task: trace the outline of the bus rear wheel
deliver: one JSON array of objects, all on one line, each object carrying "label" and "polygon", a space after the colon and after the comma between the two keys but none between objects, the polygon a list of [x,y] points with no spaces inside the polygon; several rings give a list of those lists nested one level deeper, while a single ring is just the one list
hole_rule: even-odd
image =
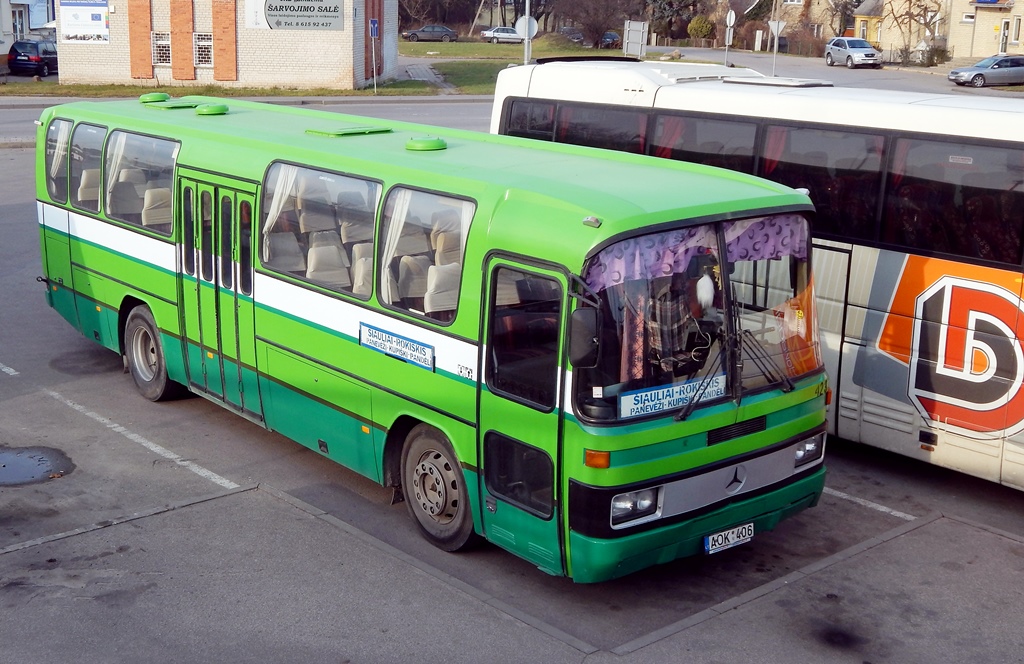
[{"label": "bus rear wheel", "polygon": [[183,390],[180,385],[170,380],[167,375],[165,358],[158,330],[149,308],[144,305],[138,305],[130,312],[125,325],[124,336],[124,350],[129,370],[139,392],[150,401],[161,401],[179,396]]},{"label": "bus rear wheel", "polygon": [[465,480],[454,451],[444,435],[429,425],[419,424],[409,433],[402,451],[402,484],[405,501],[410,515],[425,538],[440,549],[451,552],[469,547],[476,540]]}]

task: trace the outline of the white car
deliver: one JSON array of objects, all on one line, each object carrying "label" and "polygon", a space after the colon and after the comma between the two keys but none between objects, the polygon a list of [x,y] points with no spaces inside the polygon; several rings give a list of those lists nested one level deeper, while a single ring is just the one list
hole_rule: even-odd
[{"label": "white car", "polygon": [[523,43],[523,38],[511,27],[503,27],[499,26],[481,32],[481,38],[485,41],[489,41],[494,44],[501,43]]}]

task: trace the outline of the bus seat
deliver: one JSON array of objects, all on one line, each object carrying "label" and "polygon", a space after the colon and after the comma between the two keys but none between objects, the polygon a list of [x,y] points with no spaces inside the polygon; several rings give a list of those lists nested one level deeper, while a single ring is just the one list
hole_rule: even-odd
[{"label": "bus seat", "polygon": [[453,318],[457,304],[461,267],[461,263],[450,263],[443,265],[433,265],[428,267],[426,291],[424,297],[424,311],[430,317],[447,322]]},{"label": "bus seat", "polygon": [[339,222],[342,242],[347,246],[362,242],[373,241],[373,219],[372,214],[369,210],[343,206],[338,208],[337,213]]},{"label": "bus seat", "polygon": [[148,185],[145,173],[142,169],[134,168],[125,168],[120,170],[118,177],[118,182],[127,182],[132,184],[135,188],[140,197],[143,196]]},{"label": "bus seat", "polygon": [[168,187],[145,190],[141,212],[141,222],[143,226],[154,226],[169,225],[172,221],[171,191]]},{"label": "bus seat", "polygon": [[419,255],[407,256],[402,257],[399,265],[398,294],[408,308],[422,309],[422,299],[425,294],[427,286],[427,272],[432,263],[427,256]]},{"label": "bus seat", "polygon": [[[353,293],[363,297],[369,297],[372,289],[372,281],[373,277],[372,270],[372,245],[367,244],[356,245],[353,250],[353,268],[352,266]],[[361,252],[357,253],[356,249],[364,246],[370,248],[370,252],[365,255]]]},{"label": "bus seat", "polygon": [[134,184],[126,181],[120,181],[115,183],[110,193],[107,212],[109,216],[135,223],[140,222],[140,216],[144,209],[143,199],[137,192]]},{"label": "bus seat", "polygon": [[516,276],[512,272],[503,270],[499,272],[496,286],[495,303],[500,306],[507,306],[519,304],[520,302],[519,292],[516,281]]},{"label": "bus seat", "polygon": [[317,201],[306,201],[298,214],[299,229],[301,233],[310,233],[318,231],[336,230],[337,226],[333,207],[328,203]]},{"label": "bus seat", "polygon": [[330,205],[330,197],[327,190],[326,184],[314,175],[300,176],[297,186],[295,200],[295,208],[301,212],[307,204],[318,204]]},{"label": "bus seat", "polygon": [[267,266],[280,271],[299,272],[306,270],[306,260],[294,234],[290,232],[283,232],[279,233],[270,233],[268,237],[270,257],[266,264]]},{"label": "bus seat", "polygon": [[85,204],[92,209],[98,208],[100,181],[99,168],[95,169],[84,169],[81,174],[80,182],[77,193],[77,202]]},{"label": "bus seat", "polygon": [[339,245],[327,243],[310,247],[308,255],[308,266],[306,272],[306,279],[337,289],[348,289],[351,285],[351,279],[347,264],[347,259]]},{"label": "bus seat", "polygon": [[407,221],[403,226],[401,235],[395,251],[395,256],[402,256],[414,254],[425,254],[431,251],[427,234],[424,228],[418,224]]},{"label": "bus seat", "polygon": [[429,237],[432,249],[437,250],[437,236],[442,233],[451,232],[456,232],[461,230],[461,217],[457,211],[449,209],[433,213],[431,220],[431,229]]},{"label": "bus seat", "polygon": [[438,265],[446,265],[454,263],[461,263],[462,259],[460,242],[458,234],[451,232],[442,232],[437,235],[435,250],[435,263]]},{"label": "bus seat", "polygon": [[310,249],[315,247],[327,245],[336,247],[340,251],[346,267],[350,265],[347,254],[345,252],[338,232],[334,230],[323,230],[321,231],[315,231],[309,234],[309,245]]}]

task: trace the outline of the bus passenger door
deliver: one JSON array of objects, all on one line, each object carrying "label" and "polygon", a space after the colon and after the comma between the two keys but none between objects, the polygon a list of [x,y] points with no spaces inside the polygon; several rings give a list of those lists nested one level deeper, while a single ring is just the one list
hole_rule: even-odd
[{"label": "bus passenger door", "polygon": [[559,273],[518,265],[499,259],[489,264],[483,365],[484,379],[480,382],[478,439],[481,476],[480,489],[486,538],[530,561],[548,573],[564,574],[564,561],[561,551],[559,496],[561,412],[560,407],[562,348],[566,291],[565,279]]},{"label": "bus passenger door", "polygon": [[[247,364],[250,369],[255,365],[251,298],[239,292],[251,294],[251,255],[243,264],[235,262],[250,245],[241,246],[251,231],[242,227],[252,215],[253,196],[229,189],[191,180],[182,180],[183,235],[182,252],[182,310],[185,351],[191,387],[259,418],[260,411],[254,376],[244,379],[243,367]],[[246,395],[245,384],[251,384],[252,394]]]}]

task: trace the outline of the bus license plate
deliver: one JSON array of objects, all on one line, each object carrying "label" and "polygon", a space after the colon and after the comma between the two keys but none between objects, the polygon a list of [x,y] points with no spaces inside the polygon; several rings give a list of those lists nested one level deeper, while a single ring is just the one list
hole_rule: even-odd
[{"label": "bus license plate", "polygon": [[710,535],[704,538],[704,549],[707,554],[712,554],[747,542],[751,540],[754,534],[754,523],[749,523],[731,529]]}]

